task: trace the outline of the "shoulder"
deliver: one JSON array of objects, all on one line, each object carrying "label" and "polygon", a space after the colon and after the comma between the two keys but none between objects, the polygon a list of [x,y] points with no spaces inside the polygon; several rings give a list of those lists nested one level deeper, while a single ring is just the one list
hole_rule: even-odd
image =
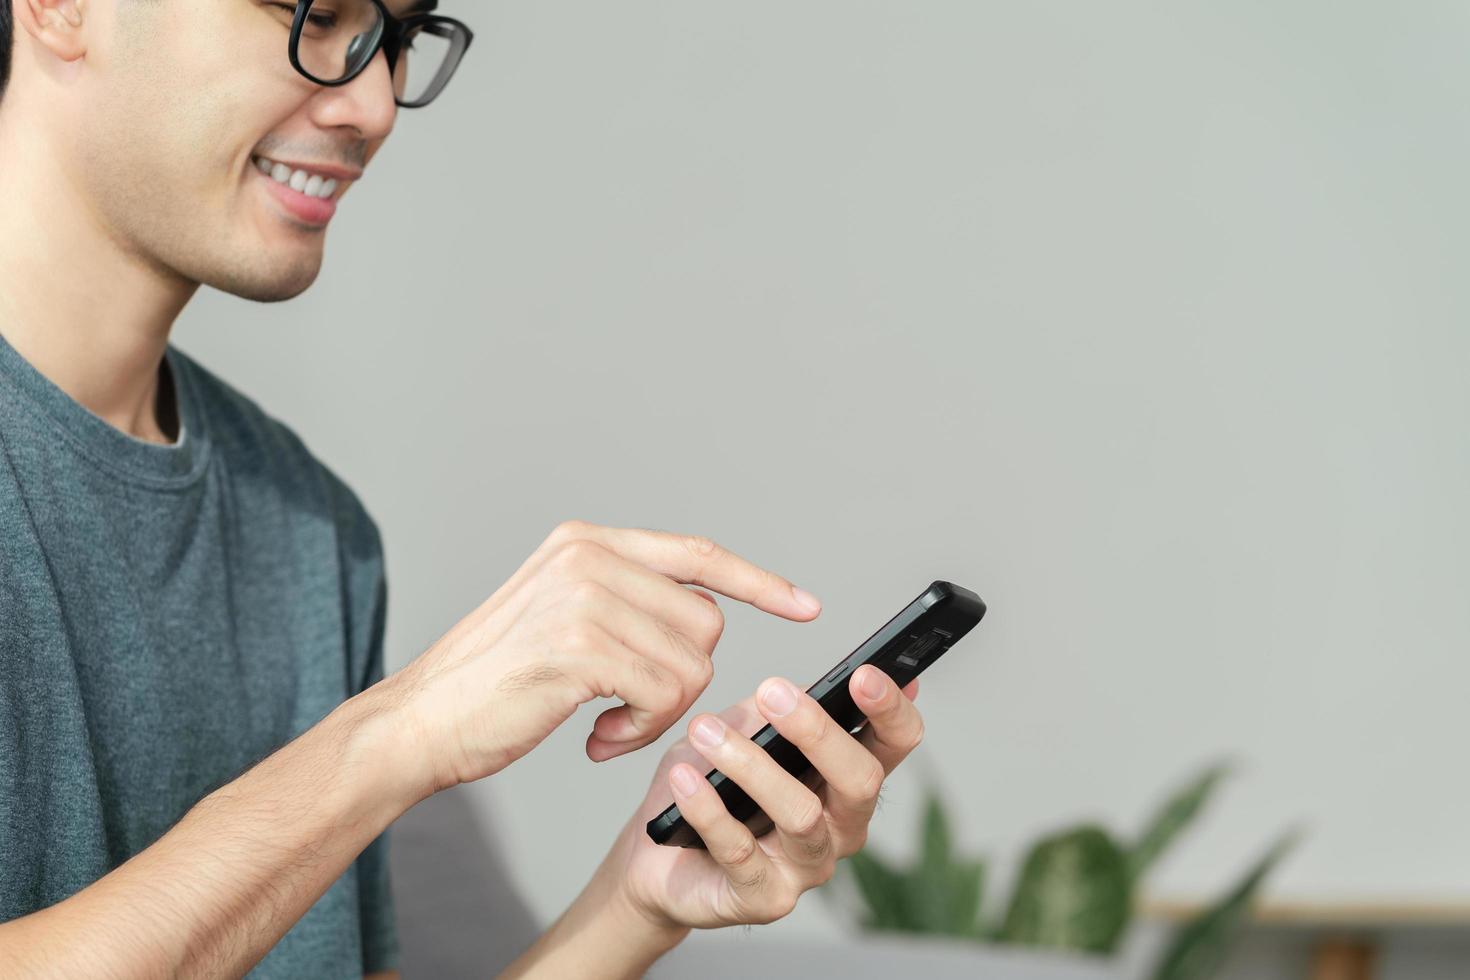
[{"label": "shoulder", "polygon": [[271,414],[246,394],[177,347],[170,346],[177,363],[181,365],[205,418],[215,452],[222,452],[243,473],[264,480],[292,498],[295,505],[307,507],[330,519],[336,526],[344,558],[370,564],[382,563],[382,538],[378,525],[357,494],[333,468],[317,456],[293,428]]}]

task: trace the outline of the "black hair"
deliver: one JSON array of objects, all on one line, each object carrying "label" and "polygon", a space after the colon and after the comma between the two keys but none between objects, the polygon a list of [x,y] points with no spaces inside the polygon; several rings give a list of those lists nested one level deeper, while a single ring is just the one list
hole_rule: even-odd
[{"label": "black hair", "polygon": [[12,45],[12,29],[11,0],[0,0],[0,97],[3,97],[8,79],[10,66]]}]

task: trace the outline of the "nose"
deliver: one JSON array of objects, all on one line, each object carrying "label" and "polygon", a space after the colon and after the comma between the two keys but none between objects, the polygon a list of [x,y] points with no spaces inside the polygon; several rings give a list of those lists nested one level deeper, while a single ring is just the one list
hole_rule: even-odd
[{"label": "nose", "polygon": [[312,100],[311,119],[323,128],[348,126],[357,130],[361,138],[369,142],[376,142],[386,138],[393,128],[397,112],[393,82],[385,53],[380,49],[366,68],[345,86],[321,87]]}]

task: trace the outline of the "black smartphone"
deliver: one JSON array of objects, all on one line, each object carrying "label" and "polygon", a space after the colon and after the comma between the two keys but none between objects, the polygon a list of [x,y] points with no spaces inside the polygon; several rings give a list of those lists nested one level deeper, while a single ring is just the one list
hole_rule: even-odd
[{"label": "black smartphone", "polygon": [[[853,700],[847,687],[850,676],[862,665],[870,662],[893,678],[900,687],[909,683],[979,622],[987,608],[976,593],[949,582],[937,580],[806,691],[850,734],[859,733],[868,720]],[[773,829],[774,823],[735,782],[716,769],[706,775],[731,814],[759,837]],[[808,760],[769,723],[751,738],[785,769],[811,788],[821,784],[821,776]],[[656,844],[705,849],[704,843],[674,803],[646,824],[647,833]]]}]

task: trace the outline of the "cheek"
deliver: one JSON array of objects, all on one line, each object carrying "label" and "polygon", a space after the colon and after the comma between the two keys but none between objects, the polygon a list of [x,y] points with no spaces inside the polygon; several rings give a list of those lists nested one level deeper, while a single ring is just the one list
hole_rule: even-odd
[{"label": "cheek", "polygon": [[261,15],[255,3],[235,3],[222,8],[215,4],[168,4],[158,9],[167,12],[147,30],[120,33],[108,67],[108,84],[95,93],[99,126],[89,136],[95,152],[126,162],[133,173],[152,173],[169,178],[175,191],[190,189],[196,194],[237,182],[249,163],[249,154],[259,141],[300,108],[310,94],[288,61],[286,34],[277,23]]},{"label": "cheek", "polygon": [[263,138],[281,125],[295,106],[279,96],[274,104],[262,96],[261,87],[218,81],[189,98],[142,99],[128,113],[119,105],[88,134],[95,165],[174,197],[201,203],[233,194],[251,167],[250,155]]},{"label": "cheek", "polygon": [[208,100],[175,101],[161,100],[155,103],[145,98],[126,112],[121,105],[100,113],[95,126],[89,127],[85,142],[90,157],[86,168],[105,182],[129,182],[144,196],[155,199],[161,195],[196,195],[219,179],[227,165],[229,146],[224,128],[228,114],[213,110]]}]

